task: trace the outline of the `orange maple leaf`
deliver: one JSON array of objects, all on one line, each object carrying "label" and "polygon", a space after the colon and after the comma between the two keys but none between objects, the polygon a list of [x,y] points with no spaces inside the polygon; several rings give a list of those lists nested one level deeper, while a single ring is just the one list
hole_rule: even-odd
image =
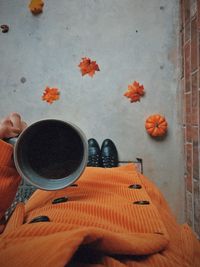
[{"label": "orange maple leaf", "polygon": [[30,5],[29,3],[29,8],[31,12],[35,15],[40,14],[38,13],[42,13],[44,4],[45,3],[41,0],[31,0]]},{"label": "orange maple leaf", "polygon": [[128,86],[128,90],[124,93],[124,97],[125,96],[130,99],[130,102],[135,102],[140,101],[141,96],[143,96],[145,92],[144,91],[144,86],[139,84],[138,82],[134,81],[133,84],[129,85]]},{"label": "orange maple leaf", "polygon": [[90,60],[92,59],[88,58],[84,57],[86,58],[82,58],[82,60],[78,66],[79,66],[81,71],[82,75],[83,76],[87,74],[92,77],[93,77],[93,76],[95,73],[95,71],[100,71],[98,64],[96,64],[96,61],[92,61]]},{"label": "orange maple leaf", "polygon": [[58,89],[56,88],[52,88],[46,87],[46,88],[43,93],[42,100],[48,102],[50,104],[54,103],[52,102],[58,100],[60,95],[60,93]]}]

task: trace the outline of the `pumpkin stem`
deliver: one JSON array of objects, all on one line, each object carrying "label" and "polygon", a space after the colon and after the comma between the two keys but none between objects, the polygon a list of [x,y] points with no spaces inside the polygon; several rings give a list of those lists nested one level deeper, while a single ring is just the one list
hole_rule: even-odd
[{"label": "pumpkin stem", "polygon": [[157,121],[155,124],[155,127],[157,127],[157,129],[159,125]]}]

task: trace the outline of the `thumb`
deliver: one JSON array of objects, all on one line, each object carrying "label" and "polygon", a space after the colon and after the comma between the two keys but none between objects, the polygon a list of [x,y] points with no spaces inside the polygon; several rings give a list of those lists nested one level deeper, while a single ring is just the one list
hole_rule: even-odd
[{"label": "thumb", "polygon": [[9,133],[10,137],[15,137],[19,135],[21,131],[20,129],[15,127],[11,127],[10,131],[10,135]]},{"label": "thumb", "polygon": [[27,128],[27,123],[23,121],[22,121],[21,125],[22,129],[23,130]]}]

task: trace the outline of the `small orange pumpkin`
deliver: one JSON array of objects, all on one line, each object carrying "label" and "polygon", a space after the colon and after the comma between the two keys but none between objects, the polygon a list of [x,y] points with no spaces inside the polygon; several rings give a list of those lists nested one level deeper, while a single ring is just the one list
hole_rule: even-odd
[{"label": "small orange pumpkin", "polygon": [[35,15],[42,13],[43,11],[44,2],[41,0],[31,0],[30,5],[29,3],[29,8],[31,12]]},{"label": "small orange pumpkin", "polygon": [[168,124],[164,116],[163,116],[159,114],[153,114],[146,119],[145,126],[146,129],[149,134],[154,137],[163,136],[166,134],[168,126]]}]

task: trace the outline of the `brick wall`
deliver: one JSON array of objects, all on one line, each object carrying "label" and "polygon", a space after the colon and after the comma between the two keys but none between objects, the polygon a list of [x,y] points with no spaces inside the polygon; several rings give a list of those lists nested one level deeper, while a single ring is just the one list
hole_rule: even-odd
[{"label": "brick wall", "polygon": [[182,70],[181,79],[182,90],[183,116],[182,124],[184,135],[185,172],[185,186],[186,190],[185,194],[186,202],[185,209],[187,222],[194,230],[200,238],[200,180],[199,176],[200,172],[199,170],[200,162],[200,149],[199,151],[200,143],[200,107],[199,109],[200,101],[200,0],[180,0],[181,9],[180,29]]}]

